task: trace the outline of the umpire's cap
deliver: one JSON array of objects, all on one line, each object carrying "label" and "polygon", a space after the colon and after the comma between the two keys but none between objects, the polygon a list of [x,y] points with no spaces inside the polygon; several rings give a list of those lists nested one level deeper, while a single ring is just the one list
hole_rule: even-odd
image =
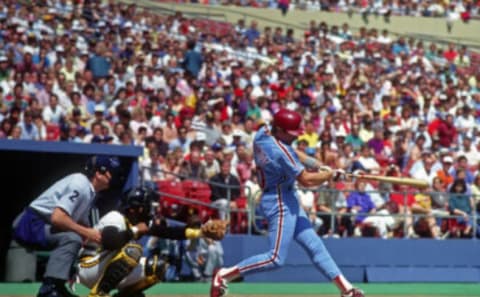
[{"label": "umpire's cap", "polygon": [[86,164],[85,169],[88,176],[93,176],[97,170],[98,172],[104,173],[108,171],[113,176],[117,176],[121,169],[120,161],[119,161],[118,157],[106,155],[99,155],[90,157]]},{"label": "umpire's cap", "polygon": [[288,132],[288,133],[292,135],[297,136],[302,135],[303,131],[301,127],[302,116],[297,112],[283,108],[274,114],[273,125],[276,127],[281,128]]}]

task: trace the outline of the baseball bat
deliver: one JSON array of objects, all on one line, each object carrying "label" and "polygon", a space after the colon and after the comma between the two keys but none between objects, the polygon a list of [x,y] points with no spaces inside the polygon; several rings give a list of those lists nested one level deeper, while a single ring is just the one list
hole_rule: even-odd
[{"label": "baseball bat", "polygon": [[429,185],[428,181],[418,179],[401,177],[385,176],[370,175],[358,174],[345,174],[348,176],[361,179],[378,181],[383,182],[400,185],[405,185],[423,189],[428,187]]}]

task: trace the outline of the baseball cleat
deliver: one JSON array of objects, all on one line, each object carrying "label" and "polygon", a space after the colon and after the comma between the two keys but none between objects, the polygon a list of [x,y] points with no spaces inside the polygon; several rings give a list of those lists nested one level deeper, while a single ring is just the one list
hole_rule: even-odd
[{"label": "baseball cleat", "polygon": [[42,285],[37,295],[37,297],[78,297],[80,296],[74,294],[68,290],[65,286],[65,284],[52,282],[53,281],[47,281],[42,284]]},{"label": "baseball cleat", "polygon": [[210,297],[221,297],[226,296],[228,291],[228,287],[225,280],[220,276],[219,271],[220,270],[218,270],[214,272],[214,277],[213,275],[210,290]]},{"label": "baseball cleat", "polygon": [[343,293],[341,296],[342,297],[363,297],[365,296],[363,291],[357,288],[353,288],[348,291]]}]

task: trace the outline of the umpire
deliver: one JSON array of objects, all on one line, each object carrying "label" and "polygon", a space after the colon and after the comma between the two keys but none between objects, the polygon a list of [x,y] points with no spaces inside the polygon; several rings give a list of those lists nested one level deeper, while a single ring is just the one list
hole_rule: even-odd
[{"label": "umpire", "polygon": [[118,158],[109,156],[93,156],[88,161],[82,173],[71,174],[61,179],[55,183],[33,201],[23,212],[18,215],[13,224],[13,238],[20,244],[33,249],[51,251],[43,281],[36,297],[75,297],[64,285],[69,278],[72,266],[84,241],[101,242],[101,236],[99,231],[89,227],[89,214],[97,193],[107,189],[119,179],[121,166]]}]

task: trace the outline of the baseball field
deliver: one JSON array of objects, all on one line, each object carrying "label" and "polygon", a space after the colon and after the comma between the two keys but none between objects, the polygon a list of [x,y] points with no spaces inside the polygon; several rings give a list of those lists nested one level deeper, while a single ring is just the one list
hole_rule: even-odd
[{"label": "baseball field", "polygon": [[[365,291],[367,296],[412,297],[440,297],[480,296],[480,284],[472,284],[446,283],[439,284],[417,283],[412,284],[408,283],[398,284],[360,284],[359,286]],[[337,297],[339,296],[334,286],[330,284],[310,284],[288,283],[235,283],[230,285],[229,296],[235,297],[252,296],[272,297],[276,296],[303,297],[317,296],[332,297]],[[208,296],[209,284],[205,283],[166,283],[155,286],[147,291],[147,296],[175,297],[179,296],[190,297],[204,297]],[[36,292],[39,287],[39,283],[27,284],[0,284],[0,296],[14,296],[18,297],[29,296],[35,296]],[[77,286],[76,293],[82,296],[86,296],[89,292],[83,287]]]}]

